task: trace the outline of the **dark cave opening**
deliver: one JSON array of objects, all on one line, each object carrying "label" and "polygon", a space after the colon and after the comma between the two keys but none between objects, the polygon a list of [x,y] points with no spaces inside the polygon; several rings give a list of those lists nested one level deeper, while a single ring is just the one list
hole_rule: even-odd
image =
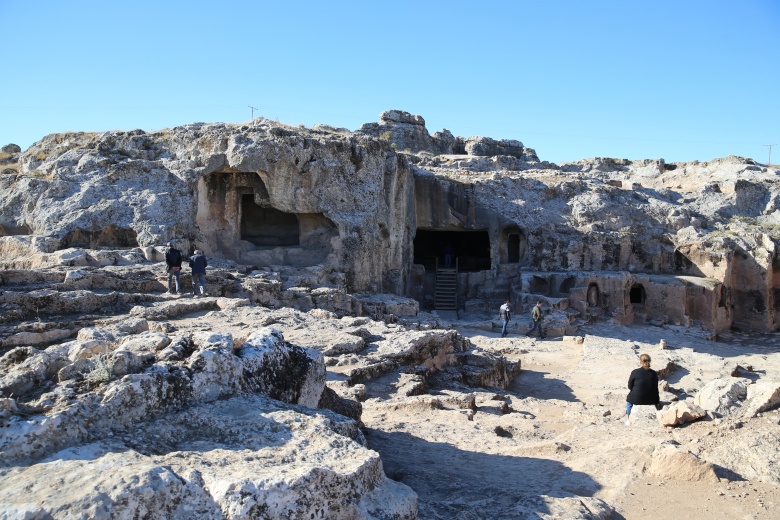
[{"label": "dark cave opening", "polygon": [[274,208],[260,206],[255,203],[253,194],[244,194],[241,199],[241,211],[240,234],[242,240],[246,240],[257,246],[265,247],[296,246],[300,245],[300,227],[298,218],[295,214],[283,212]]},{"label": "dark cave opening", "polygon": [[424,265],[426,269],[435,269],[437,260],[440,267],[444,265],[445,250],[451,250],[453,258],[453,265],[457,265],[459,271],[466,272],[489,270],[491,266],[490,241],[488,232],[484,230],[474,231],[447,231],[423,229],[418,229],[413,243],[414,251],[414,263]]}]

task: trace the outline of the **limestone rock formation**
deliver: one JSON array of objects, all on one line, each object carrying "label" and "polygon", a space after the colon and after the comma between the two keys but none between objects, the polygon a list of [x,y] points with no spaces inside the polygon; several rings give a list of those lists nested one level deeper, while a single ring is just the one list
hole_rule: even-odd
[{"label": "limestone rock formation", "polygon": [[238,396],[197,406],[145,423],[143,429],[118,432],[110,439],[100,440],[62,450],[29,466],[13,466],[0,469],[0,503],[5,514],[14,517],[115,517],[142,517],[150,514],[163,518],[251,518],[416,519],[417,498],[408,487],[385,478],[379,456],[338,431],[338,415],[316,414],[256,395],[251,397]]},{"label": "limestone rock formation", "polygon": [[659,422],[665,426],[675,426],[693,422],[706,416],[706,412],[699,406],[687,400],[671,404],[668,408],[665,408],[659,412],[657,417]]},{"label": "limestone rock formation", "polygon": [[[125,265],[159,259],[158,246],[171,239],[188,254],[198,247],[208,255],[245,265],[306,270],[322,293],[308,295],[311,307],[352,310],[345,294],[384,292],[415,299],[426,309],[454,304],[456,310],[492,314],[496,302],[509,295],[517,312],[525,312],[536,298],[544,299],[546,309],[563,312],[570,323],[606,317],[625,323],[699,325],[715,333],[734,327],[766,332],[778,328],[773,295],[778,251],[772,232],[780,223],[780,195],[774,181],[778,172],[740,157],[674,164],[663,161],[595,158],[561,165],[543,162],[519,141],[482,137],[456,138],[446,131],[429,136],[423,117],[392,109],[354,133],[320,124],[316,129],[294,128],[260,118],[247,125],[196,124],[150,133],[139,131],[49,135],[19,155],[19,173],[0,175],[0,255],[6,268]],[[457,261],[453,295],[437,294],[437,274],[448,246]],[[94,305],[127,305],[120,295],[111,295]],[[570,334],[575,328],[557,327],[556,334]],[[77,273],[64,282],[78,285]]]},{"label": "limestone rock formation", "polygon": [[[121,325],[112,329],[82,328],[79,340],[39,350],[29,347],[15,347],[0,359],[6,370],[0,390],[14,399],[4,399],[0,445],[1,476],[0,499],[4,511],[13,515],[56,516],[143,515],[150,510],[165,517],[262,518],[416,518],[416,495],[405,486],[386,479],[378,455],[363,448],[363,437],[353,420],[323,411],[305,411],[317,407],[324,389],[325,369],[320,352],[288,344],[278,330],[260,329],[238,343],[228,334],[201,332],[174,341],[162,332],[144,331],[121,337]],[[96,367],[97,355],[83,359],[84,343],[95,342],[108,353]],[[115,369],[128,356],[146,356],[144,361],[129,368]],[[107,371],[100,380],[90,376],[103,367]],[[274,399],[302,405],[294,408]],[[75,367],[67,377],[61,374],[70,367]]]},{"label": "limestone rock formation", "polygon": [[[780,378],[767,364],[775,345],[752,347],[753,333],[777,330],[777,227],[780,223],[778,171],[734,156],[702,163],[596,158],[558,165],[543,161],[520,141],[427,132],[423,117],[392,109],[354,132],[326,125],[294,128],[262,118],[245,125],[199,123],[155,132],[70,133],[47,136],[24,152],[8,146],[0,160],[13,161],[0,178],[0,509],[20,517],[121,515],[220,518],[370,518],[465,517],[488,508],[492,517],[610,518],[615,512],[606,499],[644,466],[661,479],[684,467],[687,481],[721,476],[778,482],[775,450]],[[622,412],[626,376],[641,351],[652,352],[666,408],[639,407],[627,446]],[[208,255],[207,298],[168,295],[162,244],[170,240],[188,256],[198,247]],[[530,308],[542,301],[548,342],[524,338]],[[497,305],[509,298],[513,306],[510,337],[498,339]],[[719,343],[740,334],[744,351]],[[701,327],[710,341],[689,346]],[[656,446],[660,433],[680,444]],[[185,291],[193,282],[186,267],[181,280]],[[566,360],[552,373],[553,352]],[[463,464],[478,477],[465,482]],[[420,501],[407,484],[426,493]],[[750,369],[734,370],[733,359]]]},{"label": "limestone rock formation", "polygon": [[711,381],[705,385],[695,397],[694,403],[707,411],[714,412],[720,415],[728,415],[735,414],[739,409],[747,396],[747,388],[751,381],[741,378],[724,378]]},{"label": "limestone rock formation", "polygon": [[703,481],[717,484],[718,478],[712,465],[701,460],[693,454],[683,450],[671,443],[665,442],[656,447],[652,455],[651,463],[648,470],[652,475],[665,479],[689,481]]}]

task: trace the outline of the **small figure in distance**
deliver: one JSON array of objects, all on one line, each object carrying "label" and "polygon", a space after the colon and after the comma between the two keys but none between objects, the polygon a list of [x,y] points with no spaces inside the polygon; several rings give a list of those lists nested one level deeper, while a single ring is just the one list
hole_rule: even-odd
[{"label": "small figure in distance", "polygon": [[532,321],[532,326],[526,334],[528,338],[534,331],[538,329],[540,339],[545,339],[546,335],[544,334],[542,326],[543,316],[541,306],[542,308],[542,301],[538,301],[536,305],[533,307],[531,315]]},{"label": "small figure in distance", "polygon": [[640,367],[633,370],[630,375],[628,382],[628,387],[630,391],[626,398],[626,426],[630,426],[630,414],[634,405],[655,405],[656,409],[661,409],[658,387],[658,377],[657,372],[650,368],[651,360],[650,355],[642,353],[639,358]]},{"label": "small figure in distance", "polygon": [[182,259],[181,251],[174,247],[173,242],[169,241],[166,245],[165,254],[165,258],[167,269],[168,294],[180,294],[180,279]]},{"label": "small figure in distance", "polygon": [[511,305],[510,300],[506,300],[506,302],[500,306],[499,313],[499,318],[502,322],[502,331],[501,338],[506,337],[508,324],[511,319]]},{"label": "small figure in distance", "polygon": [[205,275],[207,264],[206,258],[201,251],[196,249],[193,256],[189,260],[189,265],[192,270],[192,280],[194,297],[202,296],[206,296],[206,288]]},{"label": "small figure in distance", "polygon": [[452,246],[450,242],[446,242],[443,249],[444,253],[445,268],[451,268],[452,266],[453,250]]}]

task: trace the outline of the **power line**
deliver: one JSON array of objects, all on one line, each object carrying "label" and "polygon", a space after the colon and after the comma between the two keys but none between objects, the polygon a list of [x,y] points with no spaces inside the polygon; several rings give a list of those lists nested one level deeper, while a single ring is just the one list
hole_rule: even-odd
[{"label": "power line", "polygon": [[251,108],[251,119],[253,122],[254,118],[254,111],[259,109],[257,109],[257,108],[250,105],[249,106],[250,110]]},{"label": "power line", "polygon": [[768,159],[767,166],[771,166],[771,154],[772,146],[777,146],[776,142],[775,144],[766,144],[762,146],[768,147],[769,154]]}]

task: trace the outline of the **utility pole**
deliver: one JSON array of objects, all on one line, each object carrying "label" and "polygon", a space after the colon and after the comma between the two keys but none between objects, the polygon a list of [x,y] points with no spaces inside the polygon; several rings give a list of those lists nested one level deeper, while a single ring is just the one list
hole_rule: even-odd
[{"label": "utility pole", "polygon": [[254,111],[258,109],[257,108],[250,105],[249,107],[251,110],[251,119],[253,122],[254,118]]},{"label": "utility pole", "polygon": [[771,166],[771,151],[773,146],[777,146],[777,144],[766,144],[762,146],[768,147],[769,153],[769,155],[767,165],[768,167]]}]

